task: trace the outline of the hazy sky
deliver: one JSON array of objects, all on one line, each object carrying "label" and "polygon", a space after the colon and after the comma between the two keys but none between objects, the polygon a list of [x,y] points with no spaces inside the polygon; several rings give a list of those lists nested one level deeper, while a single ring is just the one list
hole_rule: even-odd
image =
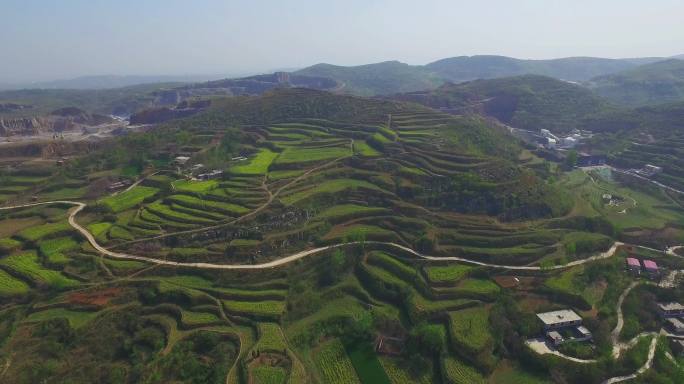
[{"label": "hazy sky", "polygon": [[252,0],[0,0],[0,82],[21,82],[103,74],[139,75],[246,73],[305,66],[320,62],[350,65],[397,59],[412,64],[422,64],[445,57],[480,54],[498,54],[523,58],[548,58],[570,56],[632,57],[641,56],[667,56],[684,53],[684,1],[680,0],[381,0],[284,0],[280,1]]}]

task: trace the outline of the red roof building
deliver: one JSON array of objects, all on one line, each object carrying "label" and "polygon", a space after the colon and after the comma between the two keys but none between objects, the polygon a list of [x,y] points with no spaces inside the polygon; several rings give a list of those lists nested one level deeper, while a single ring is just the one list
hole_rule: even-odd
[{"label": "red roof building", "polygon": [[629,258],[626,259],[628,266],[633,267],[640,268],[641,266],[641,265],[638,259],[629,257],[631,258]]},{"label": "red roof building", "polygon": [[644,260],[643,263],[644,268],[647,273],[651,275],[658,275],[659,273],[659,269],[657,265],[654,261],[650,260]]}]

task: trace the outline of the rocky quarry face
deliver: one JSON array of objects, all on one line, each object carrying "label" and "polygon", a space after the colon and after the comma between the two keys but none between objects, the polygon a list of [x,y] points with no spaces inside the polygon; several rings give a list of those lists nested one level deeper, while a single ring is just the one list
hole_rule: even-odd
[{"label": "rocky quarry face", "polygon": [[0,136],[8,137],[13,136],[31,136],[48,135],[71,131],[76,131],[95,126],[114,123],[116,121],[107,116],[90,114],[76,108],[64,108],[53,112],[50,115],[27,118],[0,118]]}]

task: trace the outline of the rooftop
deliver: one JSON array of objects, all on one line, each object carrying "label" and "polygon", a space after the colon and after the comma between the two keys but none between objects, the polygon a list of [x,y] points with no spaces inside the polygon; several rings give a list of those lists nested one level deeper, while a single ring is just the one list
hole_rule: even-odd
[{"label": "rooftop", "polygon": [[677,318],[669,318],[665,321],[667,322],[672,326],[677,329],[684,328],[684,322]]},{"label": "rooftop", "polygon": [[662,310],[667,311],[680,311],[684,310],[684,305],[681,304],[676,302],[672,302],[668,303],[658,303],[658,307]]},{"label": "rooftop", "polygon": [[579,326],[576,328],[579,333],[585,336],[590,335],[591,335],[591,332],[584,326]]},{"label": "rooftop", "polygon": [[573,311],[568,309],[565,310],[561,310],[537,314],[537,316],[543,323],[547,325],[551,325],[560,323],[580,321],[583,319]]},{"label": "rooftop", "polygon": [[648,269],[658,269],[658,267],[656,263],[654,261],[650,260],[644,260],[643,263],[645,268]]},{"label": "rooftop", "polygon": [[548,337],[554,340],[558,340],[563,341],[564,339],[560,333],[556,331],[551,331],[547,333],[547,335]]},{"label": "rooftop", "polygon": [[641,265],[638,259],[629,257],[631,258],[629,258],[626,259],[628,265],[638,267],[642,266]]}]

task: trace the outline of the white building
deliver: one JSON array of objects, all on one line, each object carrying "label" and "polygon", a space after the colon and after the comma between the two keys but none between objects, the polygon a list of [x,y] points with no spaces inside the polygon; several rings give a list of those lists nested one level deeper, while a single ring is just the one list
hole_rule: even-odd
[{"label": "white building", "polygon": [[582,321],[581,317],[571,310],[567,309],[565,310],[561,310],[536,314],[543,324],[545,330],[557,329],[567,327],[573,327],[581,325]]},{"label": "white building", "polygon": [[566,137],[562,139],[562,145],[567,148],[574,148],[577,144],[578,143],[577,139],[576,139],[572,137]]},{"label": "white building", "polygon": [[184,156],[179,156],[174,159],[174,162],[179,165],[185,165],[190,159],[190,157]]}]

